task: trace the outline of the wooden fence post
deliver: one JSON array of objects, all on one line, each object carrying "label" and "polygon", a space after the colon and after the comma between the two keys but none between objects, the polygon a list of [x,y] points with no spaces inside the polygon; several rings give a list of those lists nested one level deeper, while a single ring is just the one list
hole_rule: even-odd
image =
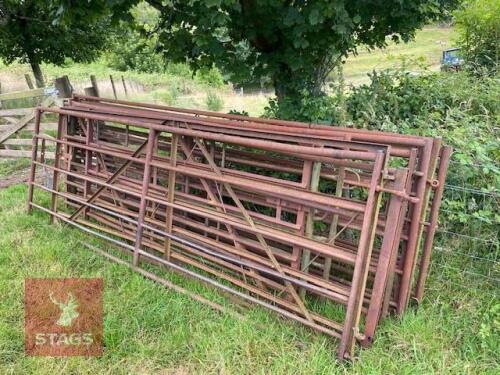
[{"label": "wooden fence post", "polygon": [[95,76],[96,75],[90,75],[90,78],[91,84],[97,97],[100,96],[99,89],[98,90],[97,80]]},{"label": "wooden fence post", "polygon": [[58,90],[59,94],[59,98],[69,98],[71,97],[73,92],[73,88],[70,83],[69,79],[67,75],[63,76],[55,79],[54,84],[55,88]]},{"label": "wooden fence post", "polygon": [[30,89],[34,89],[35,87],[32,80],[31,81],[31,76],[27,73],[23,76],[25,76],[25,79],[29,88]]},{"label": "wooden fence post", "polygon": [[125,81],[124,77],[122,74],[121,78],[125,94],[128,99],[128,92]]},{"label": "wooden fence post", "polygon": [[88,86],[90,87],[85,87],[84,90],[85,95],[90,96],[98,97],[96,90],[94,86]]},{"label": "wooden fence post", "polygon": [[115,99],[117,99],[117,94],[113,78],[111,74],[110,75],[110,80],[114,96]]}]

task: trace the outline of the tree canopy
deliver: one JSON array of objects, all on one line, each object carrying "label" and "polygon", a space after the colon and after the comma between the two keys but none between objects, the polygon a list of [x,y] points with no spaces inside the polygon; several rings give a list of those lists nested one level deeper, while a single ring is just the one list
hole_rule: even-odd
[{"label": "tree canopy", "polygon": [[[270,79],[274,86],[278,99],[301,96],[303,92],[316,96],[321,94],[324,82],[331,69],[350,53],[355,53],[358,46],[362,45],[369,48],[384,47],[388,37],[394,40],[409,41],[414,35],[415,31],[440,12],[445,4],[457,0],[296,0],[148,0],[147,2],[158,10],[160,18],[155,30],[158,36],[158,45],[169,61],[189,63],[194,70],[204,67],[218,66],[233,82],[257,82],[263,79]],[[141,1],[137,0],[90,0],[86,1],[62,0],[20,1],[8,0],[14,10],[7,19],[14,27],[4,27],[0,52],[9,60],[16,58],[57,63],[67,56],[79,61],[92,58],[104,41],[98,27],[111,15],[115,18],[130,18],[129,9]],[[27,19],[27,14],[38,14],[35,19]],[[32,21],[33,26],[26,30],[27,21]]]},{"label": "tree canopy", "polygon": [[96,22],[90,22],[85,16],[85,12],[74,13],[62,23],[60,17],[65,9],[60,2],[52,0],[2,0],[0,4],[0,57],[8,64],[16,60],[31,65],[38,87],[44,86],[44,81],[40,66],[42,62],[62,65],[68,57],[77,62],[89,62],[98,57],[105,44],[109,29],[110,22],[104,11]]},{"label": "tree canopy", "polygon": [[148,2],[158,9],[161,15],[158,31],[160,41],[168,58],[177,61],[187,61],[194,69],[215,64],[230,76],[235,82],[266,77],[272,80],[278,98],[299,96],[303,90],[314,95],[320,94],[327,75],[338,62],[361,45],[371,48],[386,46],[388,36],[397,41],[407,41],[413,37],[416,30],[438,13],[443,2],[432,0],[403,1],[399,0],[313,0],[304,1],[268,0],[194,0],[190,1],[172,0],[167,2],[152,0]]}]

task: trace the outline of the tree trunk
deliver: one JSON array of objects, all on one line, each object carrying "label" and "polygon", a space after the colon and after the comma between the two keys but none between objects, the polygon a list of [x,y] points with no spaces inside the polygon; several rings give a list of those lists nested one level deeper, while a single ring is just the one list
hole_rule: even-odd
[{"label": "tree trunk", "polygon": [[41,68],[39,63],[35,62],[33,62],[30,58],[30,65],[32,69],[36,82],[36,86],[39,88],[45,87],[44,77],[43,76]]},{"label": "tree trunk", "polygon": [[272,79],[276,97],[279,103],[286,99],[299,100],[306,95],[310,97],[319,97],[324,95],[323,89],[324,81],[323,77],[318,77],[315,72],[311,72],[308,74],[304,74],[304,72],[293,72],[289,66],[282,64],[278,73],[277,71]]}]

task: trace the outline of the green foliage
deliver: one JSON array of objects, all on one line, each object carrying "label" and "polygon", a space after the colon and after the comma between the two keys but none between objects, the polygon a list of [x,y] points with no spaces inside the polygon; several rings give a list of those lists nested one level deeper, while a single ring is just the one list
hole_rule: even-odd
[{"label": "green foliage", "polygon": [[498,68],[499,61],[500,17],[500,2],[497,0],[473,0],[465,2],[462,8],[455,13],[456,25],[459,32],[459,45],[461,46],[465,60],[469,64],[475,69],[482,67],[495,72]]},{"label": "green foliage", "polygon": [[152,94],[153,98],[154,98],[168,105],[175,105],[177,99],[180,93],[177,87],[176,86],[172,86],[167,89],[163,89],[154,91]]},{"label": "green foliage", "polygon": [[211,87],[216,88],[220,88],[224,86],[224,81],[222,75],[218,69],[214,66],[209,68],[207,67],[203,67],[199,69],[196,73],[195,77],[197,81]]},{"label": "green foliage", "polygon": [[498,339],[499,334],[500,336],[500,303],[496,303],[486,312],[482,318],[481,327],[479,333],[481,340],[482,347],[485,349],[489,349],[493,353],[497,353],[500,349],[500,345]]},{"label": "green foliage", "polygon": [[326,95],[314,96],[303,90],[299,99],[286,97],[279,102],[276,98],[271,98],[268,103],[264,111],[264,117],[307,122],[311,122],[325,124],[332,124],[336,122],[339,112],[335,98]]},{"label": "green foliage", "polygon": [[162,55],[156,51],[156,41],[154,37],[150,38],[146,37],[137,30],[128,27],[124,24],[120,34],[114,36],[111,44],[110,51],[106,56],[107,64],[112,68],[121,71],[134,70],[139,72],[152,73],[164,73],[166,69],[166,63]]},{"label": "green foliage", "polygon": [[215,111],[215,112],[223,110],[222,109],[224,104],[223,99],[214,92],[210,90],[207,94],[205,103],[207,108],[211,111]]},{"label": "green foliage", "polygon": [[193,74],[188,65],[184,63],[168,63],[165,69],[165,73],[180,78],[187,79],[191,79]]},{"label": "green foliage", "polygon": [[143,2],[131,9],[131,13],[134,21],[130,22],[121,21],[119,30],[113,36],[107,57],[107,62],[110,67],[121,71],[134,70],[139,72],[154,73],[164,73],[166,70],[166,62],[162,54],[158,49],[158,39],[154,31],[159,20],[158,10]]},{"label": "green foliage", "polygon": [[333,81],[329,83],[329,87],[330,95],[312,95],[304,89],[298,97],[286,97],[280,101],[276,98],[271,98],[264,110],[264,117],[324,124],[328,124],[345,123],[346,119],[345,108],[345,102],[346,98],[345,91],[345,84],[343,78],[342,68],[338,66],[329,76]]},{"label": "green foliage", "polygon": [[490,136],[497,131],[497,125],[500,115],[498,104],[500,89],[497,78],[484,76],[475,77],[465,73],[436,73],[416,76],[397,70],[370,74],[371,83],[353,88],[346,101],[346,109],[351,120],[358,126],[374,129],[431,136],[442,136],[447,143],[456,146],[455,158],[464,163],[479,162],[483,163],[494,162],[500,157],[499,138]]},{"label": "green foliage", "polygon": [[249,114],[248,112],[243,110],[244,111],[240,111],[233,109],[232,109],[227,113],[230,114],[238,115],[243,116],[247,116],[248,118]]}]

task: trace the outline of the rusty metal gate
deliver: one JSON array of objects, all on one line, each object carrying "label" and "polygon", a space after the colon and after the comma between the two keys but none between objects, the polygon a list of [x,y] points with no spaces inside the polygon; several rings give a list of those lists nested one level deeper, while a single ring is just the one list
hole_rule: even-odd
[{"label": "rusty metal gate", "polygon": [[[142,261],[149,261],[230,292],[245,300],[261,305],[319,331],[339,339],[338,356],[342,359],[353,356],[355,343],[370,346],[380,319],[391,311],[403,314],[413,293],[417,301],[422,298],[446,171],[451,150],[436,139],[221,114],[76,95],[61,108],[40,108],[36,117],[28,201],[28,209],[37,208],[50,214],[52,222],[57,219],[107,240],[128,252],[132,266],[140,271]],[[45,136],[38,133],[37,126],[45,113],[59,114],[54,164],[45,162]],[[51,193],[50,207],[33,202],[34,188]],[[52,171],[51,187],[35,182],[35,173],[42,168]]]}]

